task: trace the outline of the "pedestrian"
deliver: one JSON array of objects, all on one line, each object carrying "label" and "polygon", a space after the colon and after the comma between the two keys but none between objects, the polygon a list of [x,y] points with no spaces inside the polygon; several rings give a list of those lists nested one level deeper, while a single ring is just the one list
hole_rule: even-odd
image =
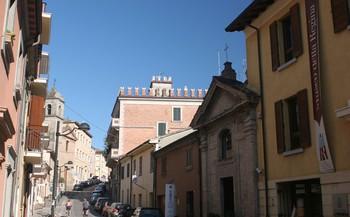
[{"label": "pedestrian", "polygon": [[70,216],[72,205],[72,201],[71,203],[70,199],[68,199],[65,205],[66,209],[67,216]]},{"label": "pedestrian", "polygon": [[87,216],[87,212],[89,209],[89,202],[85,199],[87,198],[84,198],[83,205],[83,215],[86,216]]}]

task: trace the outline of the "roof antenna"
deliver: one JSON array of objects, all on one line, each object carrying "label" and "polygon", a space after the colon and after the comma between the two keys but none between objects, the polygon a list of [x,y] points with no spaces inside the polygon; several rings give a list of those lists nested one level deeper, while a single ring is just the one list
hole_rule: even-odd
[{"label": "roof antenna", "polygon": [[220,56],[220,51],[219,49],[217,53],[218,63],[218,75],[220,75],[221,71],[221,65],[220,61],[221,63]]},{"label": "roof antenna", "polygon": [[228,53],[229,45],[228,47],[227,43],[225,43],[225,48],[224,48],[226,59],[226,63],[228,60]]}]

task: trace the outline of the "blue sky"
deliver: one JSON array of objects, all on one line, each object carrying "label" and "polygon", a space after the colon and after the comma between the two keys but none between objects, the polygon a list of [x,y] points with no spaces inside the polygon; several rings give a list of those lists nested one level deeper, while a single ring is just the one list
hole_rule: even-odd
[{"label": "blue sky", "polygon": [[186,85],[190,88],[207,88],[210,83],[212,76],[218,74],[218,50],[221,50],[221,65],[225,60],[224,48],[226,43],[229,47],[228,56],[237,72],[239,80],[244,80],[245,41],[243,33],[226,33],[223,29],[252,1],[248,0],[47,0],[48,6],[47,11],[53,14],[50,46],[43,48],[50,53],[50,88],[56,79],[56,87],[65,97],[66,105],[65,116],[73,120],[90,122],[94,146],[103,148],[103,143],[110,121],[110,115],[120,86],[131,87],[148,87],[152,76],[160,73],[173,77],[175,88],[182,88]]}]

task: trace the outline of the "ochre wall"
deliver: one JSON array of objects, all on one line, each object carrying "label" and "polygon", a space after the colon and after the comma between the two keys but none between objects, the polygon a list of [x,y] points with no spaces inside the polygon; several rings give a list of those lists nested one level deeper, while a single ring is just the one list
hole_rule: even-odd
[{"label": "ochre wall", "polygon": [[[285,0],[278,0],[263,13],[252,24],[260,28],[261,40],[261,49],[262,69],[264,85],[265,114],[266,128],[266,141],[269,171],[269,179],[280,179],[319,174],[319,164],[317,159],[315,141],[315,133],[313,119],[311,83],[309,64],[309,57],[307,37],[307,30],[305,12],[305,1]],[[350,87],[348,84],[350,80],[349,66],[350,54],[349,50],[350,44],[349,36],[350,32],[347,29],[339,33],[335,34],[333,30],[333,24],[330,0],[324,0],[318,2],[320,3],[320,25],[321,75],[322,103],[325,121],[325,126],[331,153],[337,171],[350,170],[350,164],[348,158],[350,151],[349,140],[350,142],[350,122],[343,119],[336,118],[335,110],[345,106],[350,97]],[[310,131],[312,146],[308,148],[304,149],[304,153],[290,156],[284,156],[277,153],[275,122],[274,103],[279,100],[295,94],[300,90],[307,88],[310,125]],[[289,11],[289,8],[298,2],[300,4],[301,26],[303,49],[303,54],[297,58],[296,62],[281,71],[272,72],[269,26],[272,22],[279,19]],[[257,43],[257,33],[249,27],[245,30],[246,34],[248,69],[248,75],[249,87],[255,90],[259,90],[258,64]],[[259,160],[259,164],[263,167],[262,140],[262,127],[261,120],[258,126]]]}]

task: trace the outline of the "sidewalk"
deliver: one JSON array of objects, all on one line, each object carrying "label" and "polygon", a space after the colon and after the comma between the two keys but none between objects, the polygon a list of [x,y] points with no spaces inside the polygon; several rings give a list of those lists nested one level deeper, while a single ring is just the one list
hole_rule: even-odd
[{"label": "sidewalk", "polygon": [[[66,203],[67,199],[67,197],[63,195],[56,206],[55,211],[55,217],[58,217],[65,216],[65,208],[64,204]],[[50,216],[51,212],[51,204],[48,204],[48,205],[40,209],[38,209],[34,210],[34,214],[33,217],[46,217]]]}]

